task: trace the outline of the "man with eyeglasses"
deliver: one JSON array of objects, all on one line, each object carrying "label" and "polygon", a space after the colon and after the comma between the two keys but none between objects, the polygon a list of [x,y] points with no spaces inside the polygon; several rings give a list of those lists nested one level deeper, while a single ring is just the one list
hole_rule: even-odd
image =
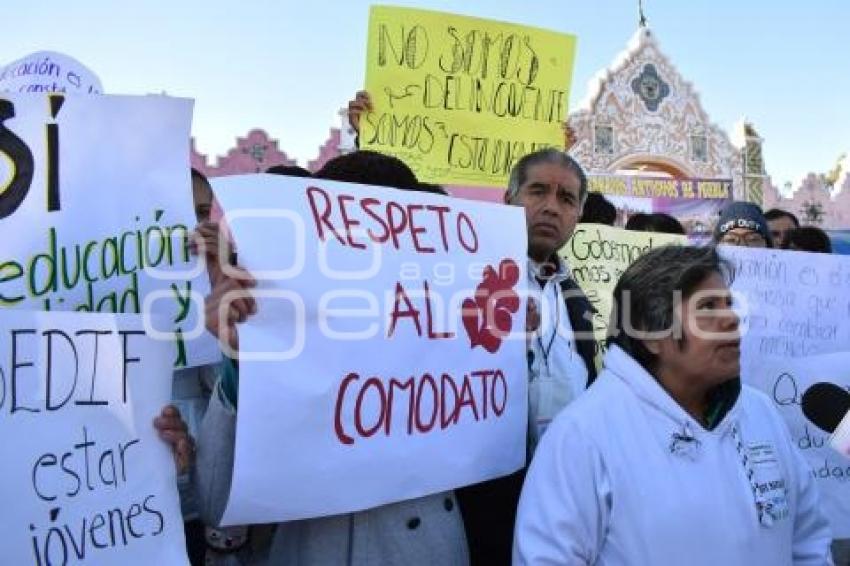
[{"label": "man with eyeglasses", "polygon": [[740,201],[730,203],[723,208],[715,228],[713,238],[715,243],[720,244],[750,247],[773,248],[773,243],[769,227],[760,207],[753,203]]}]

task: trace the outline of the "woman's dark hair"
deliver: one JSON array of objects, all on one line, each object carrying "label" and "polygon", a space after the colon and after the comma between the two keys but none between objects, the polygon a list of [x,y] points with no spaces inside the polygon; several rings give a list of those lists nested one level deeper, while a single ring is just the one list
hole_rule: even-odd
[{"label": "woman's dark hair", "polygon": [[625,226],[625,230],[636,231],[646,231],[646,227],[648,226],[650,214],[638,212],[629,216]]},{"label": "woman's dark hair", "polygon": [[431,183],[425,183],[419,182],[417,189],[418,192],[422,192],[447,196],[450,196],[446,189],[440,185]]},{"label": "woman's dark hair", "polygon": [[681,223],[673,216],[663,213],[653,213],[650,217],[649,227],[645,230],[652,232],[674,234],[685,235],[685,230]]},{"label": "woman's dark hair", "polygon": [[629,217],[625,227],[627,230],[675,234],[685,235],[686,233],[681,223],[673,216],[663,213],[656,213],[650,214],[642,213],[638,213]]},{"label": "woman's dark hair", "polygon": [[613,292],[613,301],[607,343],[618,345],[652,374],[656,366],[657,359],[644,344],[648,333],[659,333],[671,330],[674,324],[674,312],[678,297],[683,300],[690,296],[701,283],[713,273],[721,274],[729,284],[735,274],[731,264],[721,258],[714,247],[676,246],[672,245],[654,249],[639,258],[629,266],[620,278]]},{"label": "woman's dark hair", "polygon": [[771,221],[779,219],[784,217],[789,219],[793,223],[795,227],[799,227],[800,225],[798,218],[792,213],[778,208],[773,208],[764,213],[765,218],[767,221]]},{"label": "woman's dark hair", "polygon": [[315,178],[389,187],[408,190],[417,190],[419,183],[415,175],[407,165],[397,158],[372,151],[364,150],[359,150],[333,158],[314,174]]},{"label": "woman's dark hair", "polygon": [[191,177],[193,180],[196,179],[208,184],[209,184],[208,178],[199,170],[191,166],[190,172],[191,170]]},{"label": "woman's dark hair", "polygon": [[815,226],[802,226],[792,230],[788,236],[789,248],[802,251],[822,253],[832,253],[832,248],[831,241],[827,233]]},{"label": "woman's dark hair", "polygon": [[617,218],[617,209],[609,200],[599,193],[592,192],[587,194],[580,222],[585,223],[595,223],[613,226]]},{"label": "woman's dark hair", "polygon": [[307,178],[314,176],[308,170],[296,165],[275,165],[266,169],[265,173],[269,174],[286,175],[284,176]]}]

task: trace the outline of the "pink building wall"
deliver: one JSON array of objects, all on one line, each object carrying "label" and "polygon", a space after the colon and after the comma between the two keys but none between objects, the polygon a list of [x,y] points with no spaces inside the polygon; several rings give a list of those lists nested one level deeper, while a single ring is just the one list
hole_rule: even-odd
[{"label": "pink building wall", "polygon": [[235,146],[228,151],[226,155],[217,157],[215,165],[209,165],[209,157],[196,151],[194,138],[192,142],[190,160],[193,167],[210,177],[239,174],[263,172],[271,166],[280,165],[297,165],[295,160],[279,149],[278,140],[273,139],[262,129],[253,129],[244,137],[237,138]]},{"label": "pink building wall", "polygon": [[767,181],[764,193],[764,209],[779,208],[790,212],[796,215],[802,224],[814,225],[826,230],[845,230],[850,229],[850,173],[847,172],[839,179],[834,188],[828,187],[822,177],[813,173],[806,176],[790,197],[783,197],[775,186]]},{"label": "pink building wall", "polygon": [[315,159],[308,161],[307,169],[312,172],[318,171],[325,163],[341,154],[340,148],[341,134],[340,130],[336,128],[331,128],[329,137],[326,141],[319,149],[319,154]]}]

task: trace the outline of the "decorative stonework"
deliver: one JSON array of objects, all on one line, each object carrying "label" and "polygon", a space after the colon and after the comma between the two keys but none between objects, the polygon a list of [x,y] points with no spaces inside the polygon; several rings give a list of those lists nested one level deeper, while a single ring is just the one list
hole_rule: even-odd
[{"label": "decorative stonework", "polygon": [[[811,173],[805,177],[790,197],[783,197],[778,190],[769,180],[764,183],[764,209],[778,208],[789,211],[796,215],[803,224],[812,224],[827,230],[845,230],[850,229],[850,171],[845,170],[831,191],[826,181],[822,176]],[[846,159],[847,165],[850,166],[850,159]]]},{"label": "decorative stonework", "polygon": [[610,155],[614,154],[614,138],[613,129],[611,126],[601,125],[597,125],[594,130],[595,134],[594,151],[596,153]]},{"label": "decorative stonework", "polygon": [[670,86],[659,76],[655,66],[650,63],[646,63],[639,75],[632,80],[631,85],[632,90],[644,103],[647,109],[651,112],[656,112],[660,103],[670,94]]},{"label": "decorative stonework", "polygon": [[708,160],[708,144],[706,136],[702,133],[690,136],[691,150],[691,160],[700,163],[706,163]]},{"label": "decorative stonework", "polygon": [[[637,163],[651,161],[663,164],[687,177],[732,179],[736,199],[743,196],[742,162],[741,151],[733,145],[726,133],[711,122],[691,84],[683,79],[678,71],[661,51],[649,28],[640,28],[632,39],[628,47],[610,68],[600,73],[591,84],[588,96],[578,110],[569,116],[569,125],[575,133],[576,141],[569,151],[591,173],[610,173]],[[612,135],[610,143],[600,144],[600,127],[609,129]]]}]

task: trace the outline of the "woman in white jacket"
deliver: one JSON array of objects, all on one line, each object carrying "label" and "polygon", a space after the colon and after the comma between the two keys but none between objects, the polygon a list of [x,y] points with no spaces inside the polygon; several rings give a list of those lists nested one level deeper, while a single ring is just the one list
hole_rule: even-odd
[{"label": "woman in white jacket", "polygon": [[593,386],[556,418],[538,448],[524,486],[517,520],[514,551],[514,564],[690,566],[817,565],[830,564],[830,531],[819,507],[815,483],[807,465],[792,443],[784,422],[765,395],[739,383],[740,336],[727,282],[729,271],[712,248],[670,247],[654,250],[636,261],[622,276],[616,288],[604,370]]}]

